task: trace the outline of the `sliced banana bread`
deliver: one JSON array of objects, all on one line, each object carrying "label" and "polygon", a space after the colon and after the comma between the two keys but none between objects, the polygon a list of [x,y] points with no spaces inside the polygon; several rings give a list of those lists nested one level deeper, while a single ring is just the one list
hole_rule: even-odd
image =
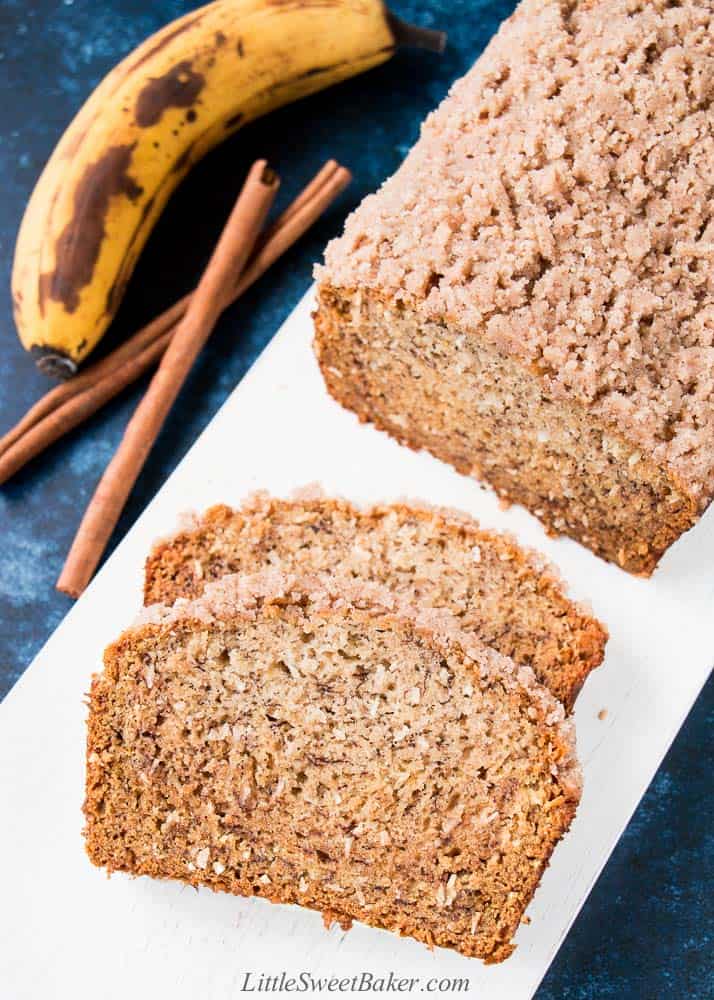
[{"label": "sliced banana bread", "polygon": [[336,400],[414,449],[425,448],[463,473],[487,480],[504,497],[523,504],[553,532],[567,534],[633,573],[650,574],[667,547],[696,522],[714,495],[714,218],[712,214],[712,164],[714,160],[714,24],[712,3],[694,0],[523,0],[475,65],[425,123],[420,139],[396,174],[349,218],[344,235],[327,248],[325,267],[319,268],[315,347],[327,387]]},{"label": "sliced banana bread", "polygon": [[252,572],[271,565],[299,575],[333,571],[381,583],[397,594],[433,607],[446,607],[459,618],[459,626],[517,662],[532,665],[537,677],[570,709],[588,673],[602,662],[607,632],[589,613],[568,599],[556,572],[537,554],[523,550],[508,536],[481,530],[475,520],[459,512],[400,504],[361,510],[348,502],[315,496],[292,500],[278,500],[259,493],[238,510],[216,506],[186,530],[156,546],[146,565],[145,603],[172,603],[176,598],[200,595],[205,583],[227,573]]},{"label": "sliced banana bread", "polygon": [[521,667],[458,630],[448,612],[410,609],[379,585],[341,579],[300,581],[269,571],[256,577],[228,576],[206,588],[201,598],[146,610],[143,621],[106,650],[104,672],[92,680],[87,748],[86,843],[91,861],[108,869],[176,879],[234,893],[309,906],[347,927],[354,919],[494,962],[506,958],[514,948],[511,941],[556,843],[570,825],[580,794],[580,773],[574,751],[574,731],[561,706],[526,667]]}]

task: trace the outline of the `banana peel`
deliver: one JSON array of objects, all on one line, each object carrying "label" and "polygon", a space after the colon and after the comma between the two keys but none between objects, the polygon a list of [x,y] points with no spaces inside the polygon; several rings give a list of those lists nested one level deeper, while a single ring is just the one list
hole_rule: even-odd
[{"label": "banana peel", "polygon": [[28,203],[17,240],[12,279],[14,314],[21,342],[45,373],[68,378],[97,345],[114,317],[140,253],[172,192],[196,161],[245,124],[277,108],[387,61],[399,45],[410,44],[442,51],[444,34],[404,24],[378,0],[217,0],[167,25],[119,63],[97,87],[65,132],[45,168]]}]

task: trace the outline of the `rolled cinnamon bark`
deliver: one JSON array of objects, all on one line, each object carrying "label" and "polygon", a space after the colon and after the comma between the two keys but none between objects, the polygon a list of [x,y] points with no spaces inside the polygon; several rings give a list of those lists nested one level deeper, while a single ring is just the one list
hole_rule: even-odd
[{"label": "rolled cinnamon bark", "polygon": [[[57,440],[80,424],[133,381],[142,376],[163,354],[175,331],[177,323],[185,313],[193,293],[189,293],[149,323],[104,359],[90,366],[74,378],[53,388],[34,405],[16,426],[0,440],[0,486],[17,473],[22,467]],[[331,159],[315,176],[259,241],[229,301],[234,302],[309,228],[351,180],[350,172]]]},{"label": "rolled cinnamon bark", "polygon": [[228,300],[226,289],[234,283],[246,262],[277,191],[279,179],[262,159],[254,164],[201,280],[149,386],[127,427],[121,443],[100,481],[82,521],[56,588],[74,597],[82,593],[94,573],[127,499],[166,418],[185,380]]}]

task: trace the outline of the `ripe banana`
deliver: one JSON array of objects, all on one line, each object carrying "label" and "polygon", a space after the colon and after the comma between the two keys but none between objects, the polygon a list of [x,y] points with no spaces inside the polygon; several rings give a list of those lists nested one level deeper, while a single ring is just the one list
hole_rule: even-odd
[{"label": "ripe banana", "polygon": [[140,252],[169,197],[194,162],[244,124],[275,108],[386,61],[401,43],[442,50],[442,34],[409,26],[395,18],[380,0],[217,0],[164,27],[115,67],[91,95],[64,134],[41,175],[29,203],[17,239],[12,282],[15,317],[21,341],[47,373],[67,378],[96,345],[114,316]]}]

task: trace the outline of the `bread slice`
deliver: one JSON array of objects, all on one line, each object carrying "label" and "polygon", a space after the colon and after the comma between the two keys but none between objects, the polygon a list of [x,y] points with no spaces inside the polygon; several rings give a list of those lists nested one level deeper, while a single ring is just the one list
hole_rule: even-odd
[{"label": "bread slice", "polygon": [[152,608],[106,652],[104,672],[92,680],[87,749],[86,844],[92,862],[107,869],[176,879],[234,893],[309,906],[347,927],[353,919],[492,961],[504,960],[514,948],[511,941],[553,849],[571,822],[581,792],[573,729],[561,706],[531,673],[458,630],[448,612],[401,607],[386,589],[356,581],[299,581],[271,571],[255,577],[226,576],[193,601]]},{"label": "bread slice", "polygon": [[608,632],[585,609],[568,600],[556,572],[536,553],[524,551],[509,536],[481,530],[475,520],[460,512],[402,504],[376,506],[362,511],[348,502],[306,494],[304,499],[278,500],[259,493],[238,510],[217,506],[174,537],[156,545],[146,564],[145,603],[172,603],[176,598],[200,595],[205,583],[226,573],[249,572],[272,566],[300,574],[338,572],[383,584],[394,592],[430,606],[445,607],[458,617],[460,626],[519,663],[532,665],[537,677],[570,709],[588,673],[602,662]]},{"label": "bread slice", "polygon": [[318,279],[315,348],[328,389],[337,401],[414,449],[426,449],[464,474],[487,480],[502,497],[525,505],[554,533],[565,533],[634,574],[650,575],[666,548],[695,523],[714,497],[714,231],[711,184],[714,155],[714,27],[711,3],[700,0],[523,0],[470,71],[424,124],[420,139],[396,174],[348,219],[343,236],[329,245]]}]

